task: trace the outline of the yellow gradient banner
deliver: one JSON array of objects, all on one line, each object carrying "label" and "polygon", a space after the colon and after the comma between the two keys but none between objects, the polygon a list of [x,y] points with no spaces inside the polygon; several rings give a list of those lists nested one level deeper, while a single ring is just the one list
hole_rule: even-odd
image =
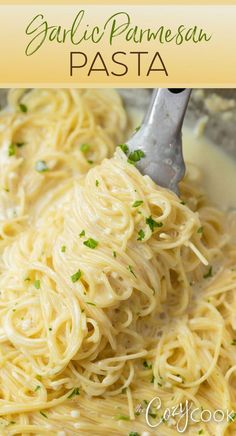
[{"label": "yellow gradient banner", "polygon": [[159,86],[168,87],[236,87],[236,57],[234,52],[236,43],[236,5],[174,5],[141,4],[131,5],[92,4],[80,5],[17,5],[0,5],[0,41],[1,63],[0,86],[67,86],[155,87]]}]

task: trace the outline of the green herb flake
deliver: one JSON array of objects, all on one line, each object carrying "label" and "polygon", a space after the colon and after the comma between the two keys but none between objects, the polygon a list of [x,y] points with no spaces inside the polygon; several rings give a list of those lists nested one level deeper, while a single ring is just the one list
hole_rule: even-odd
[{"label": "green herb flake", "polygon": [[91,238],[89,238],[89,239],[83,242],[83,244],[89,248],[94,249],[97,247],[98,243],[97,241]]},{"label": "green herb flake", "polygon": [[81,270],[78,270],[77,272],[72,275],[71,276],[71,281],[74,283],[78,281],[81,277],[82,273]]},{"label": "green herb flake", "polygon": [[185,201],[181,201],[180,204],[185,205],[186,205],[186,202]]},{"label": "green herb flake", "polygon": [[26,105],[24,103],[20,103],[19,106],[20,111],[23,113],[27,113],[28,109]]},{"label": "green herb flake", "polygon": [[15,144],[11,143],[8,147],[8,156],[10,157],[16,154]]},{"label": "green herb flake", "polygon": [[63,245],[61,247],[61,252],[64,253],[65,253],[66,249],[66,247],[67,246]]},{"label": "green herb flake", "polygon": [[146,225],[147,223],[150,228],[152,232],[153,232],[155,228],[159,228],[163,226],[163,223],[162,222],[158,222],[153,219],[151,215],[147,218],[146,219]]},{"label": "green herb flake", "polygon": [[116,415],[115,419],[117,420],[121,420],[128,421],[130,420],[129,416],[125,415]]},{"label": "green herb flake", "polygon": [[236,346],[236,339],[233,339],[231,343],[231,345]]},{"label": "green herb flake", "polygon": [[41,390],[41,386],[39,385],[37,385],[34,391],[37,392],[40,388]]},{"label": "green herb flake", "polygon": [[17,142],[16,145],[19,149],[20,148],[24,146],[26,144],[23,142]]},{"label": "green herb flake", "polygon": [[117,255],[116,251],[113,251],[113,257],[116,258],[117,256]]},{"label": "green herb flake", "polygon": [[141,150],[136,150],[132,152],[131,152],[128,157],[128,162],[132,164],[134,164],[139,161],[144,157],[145,157],[145,153]]},{"label": "green herb flake", "polygon": [[141,126],[140,124],[139,127],[138,125],[135,129],[135,132],[138,132],[140,130]]},{"label": "green herb flake", "polygon": [[41,280],[35,280],[34,283],[34,285],[36,289],[40,289],[41,284],[40,281]]},{"label": "green herb flake", "polygon": [[68,399],[72,399],[75,395],[76,396],[80,395],[80,389],[77,387],[73,389],[72,392],[68,395]]},{"label": "green herb flake", "polygon": [[127,387],[126,387],[122,389],[121,393],[124,394],[127,392]]},{"label": "green herb flake", "polygon": [[123,152],[127,155],[128,155],[129,151],[129,149],[127,145],[128,144],[120,144],[119,146]]},{"label": "green herb flake", "polygon": [[52,329],[53,328],[49,327],[49,331],[52,331]]},{"label": "green herb flake", "polygon": [[80,148],[81,152],[85,153],[89,151],[90,149],[90,145],[86,143],[85,143],[81,145]]},{"label": "green herb flake", "polygon": [[202,276],[204,277],[202,278],[206,279],[212,277],[212,266],[210,266],[208,272]]},{"label": "green herb flake", "polygon": [[140,433],[136,432],[133,432],[133,431],[129,433],[129,436],[140,436]]},{"label": "green herb flake", "polygon": [[96,187],[100,186],[99,185],[99,181],[97,179],[95,183]]},{"label": "green herb flake", "polygon": [[136,278],[135,272],[134,274],[133,267],[130,265],[128,265],[128,269]]},{"label": "green herb flake", "polygon": [[198,434],[201,435],[204,433],[204,430],[202,429],[198,431]]},{"label": "green herb flake", "polygon": [[49,169],[46,162],[43,160],[38,160],[37,162],[36,160],[35,166],[35,170],[38,172],[42,173],[48,171]]},{"label": "green herb flake", "polygon": [[144,239],[145,235],[144,231],[142,229],[138,232],[138,236],[137,240],[140,241]]},{"label": "green herb flake", "polygon": [[146,359],[143,363],[144,368],[147,369],[152,369],[152,364],[147,362]]},{"label": "green herb flake", "polygon": [[82,230],[79,235],[80,238],[84,236],[85,236],[85,230]]},{"label": "green herb flake", "polygon": [[135,207],[139,207],[142,203],[143,205],[143,201],[142,200],[139,200],[135,201],[132,205],[132,207],[137,208]]},{"label": "green herb flake", "polygon": [[12,425],[16,424],[16,421],[11,421],[8,423]]},{"label": "green herb flake", "polygon": [[87,161],[89,164],[93,164],[94,162],[94,161],[89,159]]},{"label": "green herb flake", "polygon": [[40,411],[40,413],[43,417],[48,418],[48,416],[42,411]]},{"label": "green herb flake", "polygon": [[203,226],[202,226],[198,228],[197,233],[202,234],[203,232]]},{"label": "green herb flake", "polygon": [[96,306],[96,304],[92,302],[87,301],[86,304],[94,306]]},{"label": "green herb flake", "polygon": [[155,376],[153,375],[150,382],[153,383],[154,383],[155,379]]}]

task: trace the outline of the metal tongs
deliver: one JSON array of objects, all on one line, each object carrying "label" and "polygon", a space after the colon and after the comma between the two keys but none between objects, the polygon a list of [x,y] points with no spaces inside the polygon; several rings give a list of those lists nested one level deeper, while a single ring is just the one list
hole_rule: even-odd
[{"label": "metal tongs", "polygon": [[126,142],[130,151],[141,150],[144,152],[144,157],[138,161],[136,165],[142,174],[150,176],[158,185],[165,187],[173,191],[177,194],[179,193],[178,184],[185,174],[185,165],[182,152],[182,135],[181,131],[184,118],[191,91],[190,89],[169,89],[163,88],[154,90],[151,102],[145,117],[139,130]]}]

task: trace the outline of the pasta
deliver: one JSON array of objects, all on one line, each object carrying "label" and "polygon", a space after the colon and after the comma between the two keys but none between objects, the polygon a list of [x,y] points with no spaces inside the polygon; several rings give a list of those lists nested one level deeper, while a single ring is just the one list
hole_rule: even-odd
[{"label": "pasta", "polygon": [[[161,419],[165,409],[188,401],[200,410],[236,410],[235,366],[236,324],[236,272],[235,215],[214,208],[202,189],[199,171],[189,165],[186,177],[181,184],[181,199],[171,192],[156,185],[149,177],[141,175],[119,147],[111,158],[116,143],[122,141],[127,127],[127,116],[116,93],[112,91],[33,90],[27,93],[15,90],[9,94],[9,108],[2,112],[0,126],[1,197],[0,330],[0,428],[3,435],[139,435],[155,434],[169,436],[178,434],[176,419],[163,420],[161,426],[151,429],[146,422],[147,405],[155,397],[161,397],[162,409],[158,412],[154,406],[147,411],[152,424]],[[227,422],[189,422],[185,434],[234,435],[236,431],[235,415],[231,414]],[[15,215],[9,218],[9,208],[15,209]]]}]

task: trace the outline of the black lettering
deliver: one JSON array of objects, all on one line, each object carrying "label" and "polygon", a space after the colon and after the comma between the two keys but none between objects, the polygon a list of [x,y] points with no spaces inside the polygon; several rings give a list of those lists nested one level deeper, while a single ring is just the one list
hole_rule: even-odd
[{"label": "black lettering", "polygon": [[[83,68],[87,63],[87,55],[85,53],[81,52],[70,52],[70,76],[73,76],[73,69]],[[82,64],[76,65],[73,64],[74,55],[82,55],[84,59],[84,62]]]},{"label": "black lettering", "polygon": [[138,76],[142,75],[141,74],[141,54],[148,54],[148,52],[144,51],[146,52],[130,52],[130,54],[137,54],[138,56]]},{"label": "black lettering", "polygon": [[[154,71],[161,71],[165,72],[165,75],[168,76],[168,73],[165,66],[160,54],[158,53],[160,52],[156,52],[149,67],[147,74],[148,77],[150,73]],[[158,58],[162,66],[162,68],[153,68],[153,66],[156,60],[156,58]]]},{"label": "black lettering", "polygon": [[123,76],[127,74],[128,70],[128,69],[127,65],[121,62],[116,59],[116,55],[123,54],[121,55],[126,55],[126,53],[121,51],[117,51],[119,52],[114,52],[112,56],[112,61],[116,64],[120,65],[124,67],[124,71],[121,73],[119,73],[111,72],[112,75],[117,76]]},{"label": "black lettering", "polygon": [[[88,72],[88,76],[90,76],[91,72],[98,71],[98,72],[101,71],[105,72],[108,77],[109,75],[109,73],[107,69],[106,65],[100,52],[97,52],[95,56]],[[104,68],[94,68],[94,64],[96,63],[97,59],[100,59],[101,63],[103,67]]]}]

